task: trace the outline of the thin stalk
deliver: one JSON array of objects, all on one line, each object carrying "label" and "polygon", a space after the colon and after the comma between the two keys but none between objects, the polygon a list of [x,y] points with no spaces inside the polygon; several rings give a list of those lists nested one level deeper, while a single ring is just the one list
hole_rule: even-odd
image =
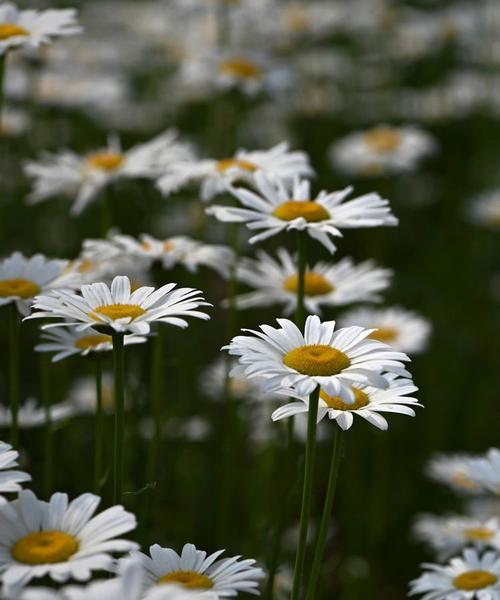
[{"label": "thin stalk", "polygon": [[304,475],[302,495],[302,503],[300,519],[299,536],[295,562],[292,593],[291,594],[291,600],[298,600],[303,577],[306,551],[309,520],[311,504],[316,444],[316,430],[320,388],[317,386],[315,390],[310,394],[308,412],[308,421]]},{"label": "thin stalk", "polygon": [[19,438],[18,413],[19,407],[19,326],[20,328],[17,307],[15,302],[11,302],[8,307],[9,313],[9,400],[11,415],[11,443],[14,448],[18,448]]},{"label": "thin stalk", "polygon": [[123,488],[123,476],[124,466],[123,462],[124,450],[123,446],[124,444],[124,334],[120,332],[113,332],[112,336],[113,340],[113,356],[114,378],[115,411],[114,452],[113,479],[113,504],[117,504],[121,503]]},{"label": "thin stalk", "polygon": [[163,376],[162,361],[163,363],[164,343],[163,328],[160,327],[155,338],[153,339],[152,358],[149,399],[150,403],[149,409],[153,425],[153,434],[151,438],[149,447],[147,475],[148,482],[152,482],[157,475],[157,466],[160,446],[161,432],[161,399],[160,395],[162,390]]},{"label": "thin stalk", "polygon": [[45,418],[44,445],[44,493],[46,497],[50,497],[53,486],[53,428],[51,410],[50,369],[50,359],[48,355],[42,354],[40,358],[41,388],[41,395]]},{"label": "thin stalk", "polygon": [[94,358],[95,374],[96,405],[95,424],[94,455],[94,493],[99,494],[102,483],[103,463],[104,437],[104,422],[102,396],[102,365],[100,356],[96,353]]},{"label": "thin stalk", "polygon": [[4,99],[4,84],[6,69],[6,61],[7,57],[5,52],[4,54],[0,55],[0,128],[1,130],[2,122],[3,107]]},{"label": "thin stalk", "polygon": [[305,288],[305,277],[307,266],[307,235],[305,231],[297,231],[297,238],[298,264],[297,299],[297,303],[295,319],[295,323],[299,328],[303,327],[305,320],[305,308],[304,304]]},{"label": "thin stalk", "polygon": [[308,588],[306,596],[306,600],[314,600],[316,597],[316,590],[321,568],[329,525],[331,517],[332,510],[340,464],[342,455],[343,437],[343,431],[336,426],[333,438],[332,452],[330,465],[328,482],[323,511],[318,534]]}]

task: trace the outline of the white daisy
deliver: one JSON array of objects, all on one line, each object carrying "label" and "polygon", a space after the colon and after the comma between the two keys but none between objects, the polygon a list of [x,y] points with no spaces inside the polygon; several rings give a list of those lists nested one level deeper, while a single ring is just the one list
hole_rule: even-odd
[{"label": "white daisy", "polygon": [[115,136],[110,136],[107,147],[82,156],[68,150],[56,155],[47,155],[39,162],[28,162],[25,167],[25,173],[33,179],[34,188],[28,199],[32,204],[37,202],[60,195],[76,198],[71,211],[74,216],[82,212],[107,185],[119,179],[142,178],[153,179],[170,170],[170,165],[176,162],[190,159],[191,151],[187,145],[177,141],[177,132],[167,131],[146,143],[138,145],[126,151],[122,150],[119,139]]},{"label": "white daisy", "polygon": [[40,254],[27,258],[18,252],[14,253],[0,262],[0,306],[15,302],[20,313],[24,315],[29,314],[31,305],[35,297],[41,293],[48,293],[53,290],[62,288],[71,289],[78,287],[82,281],[78,273],[67,271],[69,261],[49,259]]},{"label": "white daisy", "polygon": [[[336,263],[318,262],[306,271],[304,283],[305,295],[304,302],[308,313],[321,314],[321,306],[335,306],[359,302],[378,302],[381,298],[377,293],[387,288],[393,271],[380,268],[371,260],[355,265],[351,258],[344,258]],[[243,258],[238,265],[236,277],[239,281],[254,288],[255,291],[237,296],[235,300],[239,308],[247,308],[257,306],[269,306],[277,303],[285,305],[285,313],[290,314],[295,310],[297,303],[298,275],[296,258],[283,248],[277,250],[278,260],[263,251],[257,251],[257,259]]]},{"label": "white daisy", "polygon": [[[0,494],[11,492],[19,492],[22,488],[21,484],[28,481],[31,481],[31,476],[27,473],[12,469],[18,466],[17,460],[19,456],[18,451],[14,450],[11,445],[0,441]],[[0,495],[0,499],[3,500],[3,499]]]},{"label": "white daisy", "polygon": [[78,332],[85,331],[93,327],[108,334],[114,332],[131,333],[141,335],[149,335],[151,322],[161,322],[180,327],[187,327],[189,323],[182,317],[193,317],[208,320],[208,315],[196,309],[210,305],[200,296],[201,291],[190,288],[175,288],[176,284],[169,283],[156,290],[152,287],[141,287],[131,292],[130,280],[124,276],[116,276],[110,287],[103,283],[96,283],[82,286],[80,295],[63,291],[54,292],[52,296],[38,296],[33,306],[39,311],[26,318],[46,318],[67,319],[60,323],[42,326],[46,328],[57,326],[76,326]]},{"label": "white daisy", "polygon": [[[40,352],[55,352],[52,361],[57,362],[75,354],[86,356],[91,353],[111,351],[113,347],[111,336],[104,334],[92,329],[88,329],[80,332],[74,329],[56,329],[42,332],[41,336],[44,342],[35,346],[35,351]],[[132,335],[128,335],[124,337],[124,345],[144,343],[148,339],[142,336]]]},{"label": "white daisy", "polygon": [[423,594],[422,600],[500,600],[500,555],[495,552],[487,552],[480,556],[474,549],[465,549],[462,557],[455,557],[445,566],[429,563],[422,565],[426,570],[419,578],[410,583],[410,595]]},{"label": "white daisy", "polygon": [[413,312],[399,307],[389,308],[358,308],[343,314],[339,318],[339,323],[343,326],[359,325],[364,327],[376,329],[370,337],[387,343],[399,350],[406,352],[411,355],[422,352],[426,349],[431,332],[431,325],[428,320]]},{"label": "white daisy", "polygon": [[14,138],[25,134],[29,130],[31,123],[31,118],[29,114],[23,110],[7,106],[2,111],[2,117],[0,125],[0,138]]},{"label": "white daisy", "polygon": [[21,47],[35,48],[50,41],[54,38],[73,35],[80,33],[82,29],[77,22],[77,13],[75,9],[52,9],[43,11],[33,10],[19,10],[13,3],[5,2],[0,5],[0,56],[4,54],[11,49]]},{"label": "white daisy", "polygon": [[[388,385],[387,389],[381,389],[371,386],[355,385],[351,387],[354,397],[354,402],[350,403],[345,402],[340,396],[331,396],[321,389],[318,410],[318,423],[326,416],[337,423],[344,430],[348,430],[353,425],[354,415],[358,415],[379,429],[388,430],[388,421],[379,413],[395,413],[415,417],[413,407],[422,406],[416,399],[408,396],[419,389],[410,380],[397,378],[391,375],[385,375]],[[290,402],[274,411],[272,417],[274,421],[308,412],[309,397],[302,397],[300,402]],[[293,391],[289,391],[288,395],[294,396]]]},{"label": "white daisy", "polygon": [[497,448],[490,448],[484,456],[481,456],[472,461],[472,472],[471,476],[474,482],[482,488],[491,492],[497,495],[500,495],[500,450]]},{"label": "white daisy", "polygon": [[276,178],[291,183],[295,177],[311,177],[314,173],[307,154],[301,151],[290,151],[288,142],[283,142],[268,150],[250,151],[238,150],[234,156],[218,160],[203,160],[188,162],[180,162],[172,166],[171,172],[160,177],[156,183],[163,194],[167,195],[192,182],[200,184],[200,192],[202,200],[207,201],[219,194],[226,192],[229,186],[237,181],[253,186],[256,172],[261,171],[271,178]]},{"label": "white daisy", "polygon": [[500,190],[490,190],[492,191],[485,192],[475,198],[470,204],[468,213],[470,218],[473,222],[496,230],[500,228]]},{"label": "white daisy", "polygon": [[48,576],[55,581],[62,582],[72,579],[83,581],[88,580],[94,570],[111,570],[113,563],[112,553],[129,551],[138,547],[134,542],[115,538],[134,529],[136,525],[136,518],[119,506],[114,506],[93,517],[101,498],[92,494],[83,494],[69,503],[67,494],[54,493],[49,502],[40,501],[31,490],[22,490],[17,499],[0,507],[0,527],[2,531],[0,542],[0,568],[4,593],[9,597],[33,579]]},{"label": "white daisy", "polygon": [[[18,426],[22,429],[26,429],[45,425],[47,420],[46,408],[33,398],[27,398],[19,407],[18,416]],[[52,423],[64,420],[75,414],[74,408],[66,403],[62,402],[50,405],[50,417]],[[12,423],[12,417],[10,408],[0,405],[0,427],[7,429],[11,427]]]},{"label": "white daisy", "polygon": [[[74,380],[66,396],[65,405],[69,406],[77,414],[92,414],[96,412],[96,384],[95,377],[91,376],[84,376]],[[113,374],[105,371],[102,375],[101,388],[103,411],[108,414],[113,414],[114,410],[114,401],[115,397],[114,390],[114,381]]]},{"label": "white daisy", "polygon": [[268,238],[282,231],[298,230],[305,231],[312,237],[321,243],[331,252],[335,252],[335,247],[330,238],[334,236],[341,236],[341,228],[368,227],[387,225],[397,225],[397,220],[392,214],[387,201],[375,193],[367,194],[344,203],[352,188],[347,188],[343,191],[330,193],[323,191],[314,199],[311,198],[309,181],[296,179],[293,185],[293,191],[289,190],[283,181],[271,179],[261,172],[256,172],[255,181],[258,192],[242,188],[230,188],[231,192],[246,208],[213,205],[205,211],[221,221],[246,223],[250,230],[264,230],[251,238],[249,243],[255,243]]},{"label": "white daisy", "polygon": [[430,134],[415,126],[390,127],[384,124],[364,132],[357,132],[349,135],[334,143],[330,150],[330,159],[336,167],[350,175],[376,176],[388,173],[395,173],[414,170],[422,159],[435,152],[437,148],[436,141]]},{"label": "white daisy", "polygon": [[199,550],[192,544],[185,544],[180,555],[172,549],[160,547],[157,543],[150,547],[150,556],[137,552],[132,552],[131,556],[140,560],[146,572],[145,576],[147,587],[167,584],[181,586],[186,589],[202,594],[209,591],[215,594],[217,598],[232,597],[237,596],[239,592],[258,594],[258,582],[265,576],[261,568],[255,566],[255,560],[251,559],[240,560],[240,555],[230,558],[218,559],[224,549],[207,556],[206,552]]},{"label": "white daisy", "polygon": [[448,455],[450,454],[437,454],[432,457],[427,466],[426,472],[429,477],[438,482],[449,486],[456,491],[467,494],[480,494],[485,490],[475,480],[477,456],[462,454]]},{"label": "white daisy", "polygon": [[414,532],[416,537],[430,546],[438,555],[441,560],[447,558],[470,545],[480,550],[487,548],[494,548],[500,551],[500,523],[498,518],[473,517],[463,516],[440,517],[432,515],[421,515],[414,524]]},{"label": "white daisy", "polygon": [[307,396],[319,385],[329,396],[340,396],[344,402],[352,404],[355,400],[352,384],[369,384],[375,387],[388,388],[387,380],[379,373],[387,371],[410,377],[409,373],[403,368],[403,362],[410,360],[407,356],[378,341],[367,339],[372,331],[361,327],[352,327],[335,330],[335,321],[321,322],[318,316],[309,316],[306,321],[304,335],[293,322],[286,319],[277,319],[279,329],[263,324],[260,331],[247,330],[252,336],[236,336],[226,348],[231,355],[239,356],[239,362],[245,366],[245,375],[252,377],[258,376],[266,379],[265,390],[270,391],[293,388],[299,396]]}]

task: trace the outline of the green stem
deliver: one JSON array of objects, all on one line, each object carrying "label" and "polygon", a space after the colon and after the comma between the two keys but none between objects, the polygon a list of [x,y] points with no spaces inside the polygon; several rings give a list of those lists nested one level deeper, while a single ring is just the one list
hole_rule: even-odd
[{"label": "green stem", "polygon": [[11,302],[8,307],[9,311],[9,381],[10,385],[9,390],[9,399],[11,415],[11,443],[14,448],[18,449],[19,437],[18,415],[19,407],[19,320],[16,302]]},{"label": "green stem", "polygon": [[330,522],[337,481],[342,454],[343,436],[343,431],[336,426],[334,434],[328,482],[322,516],[319,529],[307,593],[306,600],[314,600],[316,597],[316,590],[321,568],[328,530]]},{"label": "green stem", "polygon": [[148,456],[148,461],[147,476],[148,482],[152,482],[157,476],[157,466],[160,446],[161,432],[161,399],[160,395],[162,390],[163,374],[162,366],[164,349],[163,328],[160,327],[155,338],[153,339],[152,362],[150,385],[150,413],[153,425],[153,434],[151,438]]},{"label": "green stem", "polygon": [[113,332],[112,336],[113,340],[114,391],[115,401],[115,420],[114,443],[113,488],[113,504],[117,504],[121,503],[123,488],[123,476],[124,466],[123,462],[124,428],[124,334],[120,332]]},{"label": "green stem", "polygon": [[0,56],[0,130],[2,125],[2,119],[4,99],[4,85],[6,70],[6,63],[7,57],[6,52]]},{"label": "green stem", "polygon": [[298,545],[296,555],[291,600],[298,600],[303,576],[305,560],[307,541],[308,528],[311,504],[316,444],[316,428],[320,389],[318,385],[315,390],[311,393],[309,398],[308,417],[307,439],[306,444],[304,477],[303,486]]},{"label": "green stem", "polygon": [[44,446],[44,492],[47,499],[52,492],[53,468],[53,433],[51,409],[50,382],[50,360],[48,355],[42,354],[40,358],[41,378],[41,394],[45,417]]},{"label": "green stem", "polygon": [[298,264],[297,306],[296,308],[295,323],[300,329],[303,327],[305,320],[305,308],[304,304],[305,288],[305,277],[307,266],[307,235],[305,231],[297,231],[297,238]]},{"label": "green stem", "polygon": [[102,483],[103,450],[104,446],[104,423],[102,397],[102,365],[100,356],[97,353],[94,358],[95,370],[96,400],[95,428],[94,453],[94,493],[99,494]]}]

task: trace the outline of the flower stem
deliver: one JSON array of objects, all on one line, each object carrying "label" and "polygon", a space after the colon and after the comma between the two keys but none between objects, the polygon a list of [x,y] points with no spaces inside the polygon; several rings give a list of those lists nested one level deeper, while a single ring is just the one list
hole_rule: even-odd
[{"label": "flower stem", "polygon": [[95,428],[94,453],[94,493],[99,494],[102,483],[103,450],[104,434],[104,423],[102,399],[102,365],[100,356],[96,353],[94,358],[95,370],[96,400]]},{"label": "flower stem", "polygon": [[318,385],[315,390],[311,393],[309,399],[307,436],[305,458],[305,463],[299,533],[299,537],[294,569],[293,586],[291,596],[291,600],[298,600],[303,576],[306,551],[309,519],[311,503],[316,444],[316,429],[320,387]]},{"label": "flower stem", "polygon": [[8,307],[9,311],[9,381],[10,385],[9,390],[9,399],[11,415],[11,443],[14,448],[18,448],[19,438],[18,416],[19,404],[19,321],[17,307],[15,302],[11,302]]},{"label": "flower stem", "polygon": [[2,121],[3,108],[4,98],[4,91],[6,67],[6,62],[7,56],[5,52],[4,54],[0,55],[0,127],[1,129]]},{"label": "flower stem", "polygon": [[41,395],[45,418],[44,445],[44,493],[47,498],[51,495],[53,484],[53,433],[51,409],[51,404],[50,377],[49,373],[50,369],[50,363],[49,358],[46,354],[42,354],[40,358],[41,390]]},{"label": "flower stem", "polygon": [[316,590],[321,568],[321,567],[331,515],[342,453],[343,439],[343,431],[336,426],[334,434],[328,482],[322,516],[319,529],[308,588],[306,598],[306,600],[314,600],[316,597]]},{"label": "flower stem", "polygon": [[115,401],[115,422],[114,441],[113,494],[113,504],[117,504],[121,503],[123,488],[123,473],[124,467],[123,463],[124,421],[124,334],[120,332],[113,332],[112,336],[113,340],[114,391]]},{"label": "flower stem", "polygon": [[305,308],[304,304],[305,288],[305,276],[307,265],[307,235],[305,231],[298,231],[297,234],[298,269],[297,303],[295,319],[295,323],[300,329],[303,327],[305,319]]},{"label": "flower stem", "polygon": [[151,375],[149,393],[150,407],[150,413],[153,425],[153,433],[151,437],[148,458],[147,479],[151,483],[157,476],[157,467],[161,435],[161,401],[160,394],[162,390],[163,376],[163,371],[162,366],[164,349],[163,328],[160,327],[155,338],[153,340]]}]

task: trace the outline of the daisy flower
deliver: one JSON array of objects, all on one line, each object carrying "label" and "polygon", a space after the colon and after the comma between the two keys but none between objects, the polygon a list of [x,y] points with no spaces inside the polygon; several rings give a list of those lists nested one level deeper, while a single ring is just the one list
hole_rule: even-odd
[{"label": "daisy flower", "polygon": [[58,326],[75,326],[79,332],[94,328],[109,335],[113,332],[129,333],[141,335],[149,335],[151,322],[161,322],[181,327],[187,327],[189,323],[182,317],[193,317],[208,320],[208,315],[196,309],[210,305],[200,296],[201,291],[190,288],[175,288],[176,284],[169,283],[156,290],[152,287],[141,287],[131,292],[130,280],[124,276],[116,276],[109,288],[105,283],[96,283],[82,286],[80,295],[63,291],[55,292],[50,296],[38,296],[33,306],[39,311],[26,318],[49,318],[66,319],[58,324],[43,325],[43,329]]},{"label": "daisy flower", "polygon": [[0,306],[15,302],[20,313],[27,316],[30,312],[30,308],[35,296],[41,293],[48,293],[55,289],[66,288],[71,289],[80,286],[81,278],[78,273],[67,271],[69,262],[65,260],[56,260],[47,258],[40,253],[28,258],[18,252],[14,253],[0,262]]},{"label": "daisy flower", "polygon": [[[19,407],[18,416],[18,424],[19,428],[26,429],[45,425],[47,421],[47,412],[45,408],[33,398],[27,398]],[[74,415],[76,411],[67,403],[62,402],[50,405],[50,418],[52,423],[64,420]],[[12,424],[12,416],[10,408],[0,405],[0,427],[5,428],[10,428]],[[94,396],[95,394],[95,380],[94,382]]]},{"label": "daisy flower", "polygon": [[150,556],[137,552],[132,552],[131,556],[140,560],[145,570],[145,578],[147,587],[167,584],[180,586],[188,590],[195,591],[199,594],[209,591],[215,594],[216,598],[235,597],[240,592],[258,594],[258,582],[265,576],[261,568],[255,566],[255,560],[251,559],[240,560],[240,555],[230,558],[218,559],[225,550],[220,550],[208,556],[206,552],[199,550],[192,544],[185,544],[180,555],[172,549],[159,547],[156,543],[150,547]]},{"label": "daisy flower", "polygon": [[490,190],[492,191],[485,192],[475,198],[471,203],[469,207],[468,213],[470,220],[477,224],[485,226],[494,229],[500,229],[500,190]]},{"label": "daisy flower", "polygon": [[498,518],[483,518],[464,516],[440,517],[432,515],[422,515],[417,520],[414,526],[414,532],[416,537],[430,546],[438,555],[440,559],[445,559],[460,551],[466,546],[474,546],[478,551],[489,547],[500,551],[500,523]]},{"label": "daisy flower", "polygon": [[81,581],[89,580],[93,570],[110,571],[113,565],[112,553],[130,551],[137,547],[136,543],[115,537],[133,530],[136,525],[136,518],[119,506],[114,506],[93,517],[101,498],[86,492],[69,503],[67,494],[57,493],[52,495],[49,502],[40,501],[31,490],[22,490],[17,499],[0,507],[0,526],[3,533],[0,542],[0,571],[2,575],[3,590],[6,596],[11,597],[32,579],[48,576],[55,581],[64,582],[71,578]]},{"label": "daisy flower", "polygon": [[410,377],[409,373],[403,368],[403,362],[410,360],[407,356],[378,341],[367,339],[372,331],[361,327],[352,327],[335,330],[335,321],[321,322],[317,315],[307,317],[304,334],[291,320],[277,319],[279,329],[265,324],[260,327],[261,331],[248,330],[252,335],[236,336],[225,349],[232,355],[239,356],[239,362],[246,367],[244,373],[250,377],[260,376],[266,379],[265,390],[270,391],[293,388],[299,396],[308,396],[319,385],[329,396],[340,396],[343,401],[349,404],[355,403],[355,395],[352,389],[352,384],[369,384],[379,388],[388,388],[388,381],[379,373],[387,371]]},{"label": "daisy flower", "polygon": [[238,150],[234,156],[216,160],[209,159],[189,162],[180,162],[172,166],[171,172],[160,177],[157,182],[158,187],[163,194],[167,195],[192,182],[200,184],[200,192],[202,200],[207,201],[222,193],[227,191],[229,186],[238,181],[253,187],[256,172],[261,171],[269,177],[279,179],[291,184],[296,176],[311,177],[314,173],[307,154],[301,151],[290,151],[288,142],[283,142],[268,150],[250,151]]},{"label": "daisy flower", "polygon": [[[76,414],[85,414],[90,413],[92,414],[96,412],[96,386],[95,377],[91,376],[85,376],[76,379],[72,384],[66,396],[65,404],[71,407]],[[102,375],[102,405],[103,411],[107,414],[113,414],[115,404],[114,391],[114,381],[112,373],[104,372]]]},{"label": "daisy flower", "polygon": [[359,308],[345,313],[339,317],[339,321],[342,326],[358,325],[376,330],[369,337],[388,343],[393,347],[409,354],[416,354],[422,352],[426,349],[431,332],[431,326],[429,321],[413,312],[399,307],[389,308]]},{"label": "daisy flower", "polygon": [[427,466],[427,475],[432,479],[442,484],[448,485],[457,492],[468,494],[480,494],[485,490],[475,481],[477,456],[462,454],[449,455],[447,454],[437,454],[431,458]]},{"label": "daisy flower", "polygon": [[[78,331],[75,329],[60,329],[56,330],[43,331],[41,336],[44,342],[35,346],[35,351],[40,352],[55,352],[52,361],[57,362],[75,354],[86,356],[91,353],[111,351],[113,347],[111,336],[104,334],[92,329],[88,329],[84,331]],[[137,344],[146,342],[147,338],[135,335],[128,335],[124,337],[124,345]]]},{"label": "daisy flower", "polygon": [[415,126],[392,127],[385,125],[381,125],[365,132],[357,132],[349,135],[333,144],[330,150],[330,157],[333,164],[340,170],[350,175],[369,176],[377,176],[389,173],[396,173],[414,170],[422,159],[434,153],[437,148],[436,142],[430,134]]},{"label": "daisy flower", "polygon": [[474,482],[482,488],[491,492],[497,495],[500,495],[500,450],[497,448],[490,448],[487,452],[485,456],[481,456],[472,461],[473,470],[472,471],[472,478]]},{"label": "daisy flower", "polygon": [[[11,445],[0,441],[0,494],[11,492],[19,492],[22,488],[21,484],[31,480],[31,476],[27,473],[12,469],[19,466],[17,461],[19,454],[17,451],[13,450]],[[3,499],[0,495],[0,499],[3,500]]]},{"label": "daisy flower", "polygon": [[59,195],[75,198],[71,211],[73,215],[78,215],[95,199],[102,189],[111,183],[120,179],[143,178],[154,179],[161,174],[169,171],[169,166],[173,163],[190,159],[191,152],[187,145],[176,141],[177,135],[175,131],[167,131],[148,142],[124,151],[117,136],[110,136],[106,147],[83,156],[67,150],[55,155],[47,155],[39,162],[29,161],[25,166],[25,174],[33,180],[34,188],[28,199],[30,203],[36,203]]},{"label": "daisy flower", "polygon": [[244,222],[250,230],[264,230],[250,238],[250,243],[255,243],[268,238],[280,232],[293,230],[306,231],[308,235],[320,242],[332,253],[336,249],[330,238],[342,235],[340,230],[344,228],[369,227],[384,225],[397,225],[397,220],[392,214],[387,201],[375,193],[367,194],[344,203],[352,188],[347,188],[342,191],[330,193],[323,191],[314,199],[311,198],[309,181],[295,179],[291,192],[283,181],[277,179],[273,180],[261,172],[256,172],[255,179],[257,192],[242,188],[230,188],[231,192],[246,208],[215,205],[207,208],[206,212],[225,222]]},{"label": "daisy flower", "polygon": [[500,555],[495,552],[486,552],[481,557],[475,549],[465,549],[462,557],[455,557],[445,566],[429,563],[422,565],[427,570],[418,578],[410,583],[410,595],[423,594],[422,600],[500,600]]},{"label": "daisy flower", "polygon": [[[318,262],[306,271],[304,283],[305,295],[304,302],[308,313],[321,314],[321,306],[335,306],[357,302],[376,302],[382,298],[377,294],[389,286],[392,271],[378,267],[371,260],[355,265],[351,258],[345,258],[336,263]],[[282,247],[277,252],[278,257],[276,260],[264,251],[257,251],[257,259],[244,258],[238,264],[236,276],[239,281],[256,289],[251,292],[237,296],[235,300],[239,308],[247,308],[257,306],[268,306],[276,303],[285,305],[285,313],[289,314],[296,310],[298,282],[297,259]]]},{"label": "daisy flower", "polygon": [[77,13],[75,9],[52,9],[43,11],[33,10],[19,10],[13,3],[5,2],[0,4],[0,56],[12,49],[22,47],[35,48],[50,42],[54,38],[74,35],[83,31],[77,22]]},{"label": "daisy flower", "polygon": [[[395,377],[391,374],[385,376],[388,384],[387,389],[381,389],[371,386],[356,385],[351,387],[355,402],[348,403],[339,396],[331,396],[321,389],[320,394],[317,419],[319,423],[326,415],[330,420],[335,420],[341,429],[347,430],[352,426],[355,414],[363,418],[371,424],[384,431],[388,429],[388,421],[379,413],[395,413],[415,417],[413,407],[422,406],[416,399],[407,395],[415,392],[418,388],[410,380]],[[290,402],[274,411],[272,417],[273,421],[308,412],[309,397],[302,397],[300,402]],[[291,389],[286,395],[296,396]]]}]

